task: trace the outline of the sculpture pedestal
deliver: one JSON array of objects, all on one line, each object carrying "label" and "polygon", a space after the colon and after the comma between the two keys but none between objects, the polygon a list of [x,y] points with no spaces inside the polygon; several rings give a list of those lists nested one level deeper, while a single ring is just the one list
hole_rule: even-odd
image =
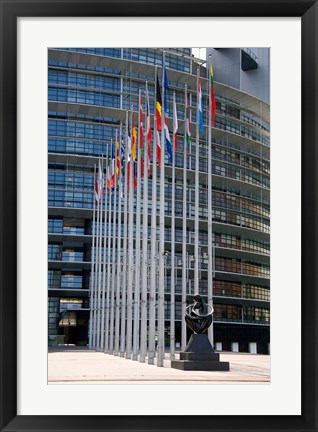
[{"label": "sculpture pedestal", "polygon": [[215,353],[208,338],[207,334],[197,334],[193,333],[190,338],[185,351],[180,353],[180,360],[171,361],[171,367],[181,370],[198,371],[229,371],[229,362],[223,362],[219,361],[219,354]]}]

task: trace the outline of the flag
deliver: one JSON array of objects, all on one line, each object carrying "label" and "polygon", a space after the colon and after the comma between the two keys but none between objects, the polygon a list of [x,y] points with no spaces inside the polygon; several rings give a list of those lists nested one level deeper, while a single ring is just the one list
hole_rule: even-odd
[{"label": "flag", "polygon": [[151,155],[151,150],[150,148],[152,135],[151,126],[150,107],[149,103],[148,86],[146,81],[146,135],[147,139],[148,163],[148,177],[149,177],[151,172],[150,171],[151,165],[150,167]]},{"label": "flag", "polygon": [[111,187],[114,188],[115,184],[115,158],[112,159],[111,172]]},{"label": "flag", "polygon": [[168,105],[167,102],[168,84],[168,80],[166,71],[164,68],[163,72],[164,76],[164,132],[167,150],[167,152],[169,156],[170,161],[172,164],[172,148],[170,136],[168,127],[166,114]]},{"label": "flag", "polygon": [[139,110],[140,122],[139,127],[140,143],[140,147],[143,147],[144,132],[143,117],[142,101],[142,97],[140,92],[139,105]]},{"label": "flag", "polygon": [[198,97],[197,95],[198,103],[198,117],[200,132],[202,133],[204,132],[203,121],[203,111],[202,94],[200,80],[198,82]]},{"label": "flag", "polygon": [[158,73],[156,79],[157,79],[156,92],[156,126],[158,131],[161,131],[162,127],[161,122],[162,122],[161,117],[162,113],[161,112],[162,106],[162,102],[160,88],[159,84]]},{"label": "flag", "polygon": [[189,146],[190,145],[191,139],[190,120],[190,115],[188,102],[188,98],[187,87],[186,90],[185,94],[186,116],[186,123],[185,127],[186,131],[186,142]]},{"label": "flag", "polygon": [[127,186],[129,190],[130,184],[130,172],[131,154],[131,142],[132,144],[131,136],[131,132],[129,124],[128,123],[127,134],[128,138],[127,159]]},{"label": "flag", "polygon": [[120,182],[120,169],[121,165],[120,154],[120,147],[119,142],[117,138],[117,131],[116,133],[116,173],[118,181],[118,185]]},{"label": "flag", "polygon": [[148,87],[146,82],[146,133],[148,145],[149,146],[151,141],[152,135],[151,126],[150,107],[149,102]]},{"label": "flag", "polygon": [[216,104],[214,86],[214,77],[212,65],[210,65],[210,101],[211,119],[211,123],[214,127],[216,108]]},{"label": "flag", "polygon": [[119,167],[120,165],[119,174],[118,183],[120,187],[120,195],[122,199],[123,197],[123,184],[125,180],[124,165],[125,167],[125,149],[123,137],[122,126],[120,129],[120,134],[119,138],[120,142],[120,148],[119,152],[120,156]]},{"label": "flag", "polygon": [[133,183],[135,190],[137,187],[137,161],[134,161],[133,164]]},{"label": "flag", "polygon": [[166,116],[164,116],[164,131],[166,144],[167,150],[167,152],[169,156],[170,162],[172,162],[172,148],[169,131],[168,129],[167,120]]},{"label": "flag", "polygon": [[102,170],[100,163],[100,159],[99,162],[99,194],[101,199],[104,199],[105,193],[105,188],[104,179],[103,168]]},{"label": "flag", "polygon": [[99,160],[98,174],[97,181],[97,186],[96,184],[97,192],[97,198],[96,203],[99,203],[103,195],[103,173],[102,171],[100,159]]},{"label": "flag", "polygon": [[143,148],[144,132],[143,117],[142,100],[141,91],[139,94],[139,115],[140,119],[139,130],[140,149],[141,165],[141,176],[143,175],[144,159]]},{"label": "flag", "polygon": [[99,172],[98,172],[94,174],[94,188],[95,200],[96,204],[98,204],[100,199],[100,195],[99,180]]},{"label": "flag", "polygon": [[160,136],[158,131],[156,131],[156,140],[157,156],[157,160],[159,167],[160,169],[161,167],[161,151]]},{"label": "flag", "polygon": [[98,202],[98,182],[97,178],[98,178],[95,172],[94,173],[94,193],[96,205]]},{"label": "flag", "polygon": [[111,159],[112,158],[108,157],[107,166],[107,173],[106,177],[107,181],[107,189],[110,190],[111,188]]},{"label": "flag", "polygon": [[178,124],[177,111],[176,104],[175,95],[174,93],[173,108],[173,142],[174,150],[177,150],[178,145],[177,138]]},{"label": "flag", "polygon": [[127,186],[129,190],[130,187],[130,162],[128,162],[127,165]]},{"label": "flag", "polygon": [[120,158],[121,170],[124,170],[125,160],[125,147],[123,138],[121,135],[121,141],[120,154]]},{"label": "flag", "polygon": [[136,145],[137,135],[136,129],[134,121],[134,116],[132,119],[132,147],[131,149],[132,159],[135,161],[137,157],[136,149]]},{"label": "flag", "polygon": [[143,177],[144,169],[144,148],[141,148],[140,152],[141,162],[140,167],[140,171],[141,177]]},{"label": "flag", "polygon": [[150,165],[151,159],[151,154],[150,147],[150,143],[148,143],[148,177],[150,176],[151,172],[151,163]]}]

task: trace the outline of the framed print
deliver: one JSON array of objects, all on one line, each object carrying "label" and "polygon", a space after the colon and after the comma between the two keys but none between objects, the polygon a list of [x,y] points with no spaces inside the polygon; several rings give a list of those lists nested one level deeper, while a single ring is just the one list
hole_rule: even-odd
[{"label": "framed print", "polygon": [[[176,2],[68,1],[62,2],[1,1],[1,26],[1,159],[1,241],[1,386],[1,431],[61,430],[104,431],[137,430],[214,430],[296,430],[317,431],[317,330],[316,259],[317,179],[316,175],[317,111],[317,2],[300,0],[279,2],[247,1]],[[74,47],[114,47],[134,46],[221,47],[239,46],[270,47],[271,81],[270,107],[271,115],[271,257],[271,381],[262,386],[240,383],[236,386],[217,384],[165,385],[89,384],[47,384],[47,291],[48,281],[47,238],[48,118],[48,80],[63,78],[48,74],[48,59],[53,62],[56,49]],[[82,257],[69,238],[68,249],[50,248],[53,260],[59,255]],[[62,275],[66,287],[77,288],[76,264]],[[64,314],[63,309],[58,324],[67,326],[77,313]],[[81,138],[79,130],[71,145],[91,145],[95,137],[88,143]],[[78,311],[78,303],[65,295],[65,300],[71,312]],[[55,117],[62,116],[58,103],[61,93],[56,94]],[[266,320],[260,299],[257,311]],[[70,337],[71,328],[63,328],[63,337]],[[67,227],[69,236],[81,227]],[[78,119],[85,118],[82,111],[72,113]],[[100,89],[94,97],[109,97]],[[229,300],[229,311],[235,314],[235,306]],[[232,114],[235,118],[235,103],[231,100]],[[96,122],[99,113],[90,112]],[[62,159],[53,160],[57,167]],[[82,181],[74,174],[74,181]]]}]

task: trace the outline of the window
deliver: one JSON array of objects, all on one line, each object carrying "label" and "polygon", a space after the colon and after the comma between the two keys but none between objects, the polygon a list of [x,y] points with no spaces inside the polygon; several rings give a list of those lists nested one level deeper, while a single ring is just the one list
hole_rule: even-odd
[{"label": "window", "polygon": [[48,233],[62,233],[63,231],[63,219],[53,218],[49,218],[48,221]]},{"label": "window", "polygon": [[63,273],[61,277],[61,288],[76,289],[81,289],[82,287],[82,275],[80,275],[69,273]]},{"label": "window", "polygon": [[51,289],[56,289],[60,288],[61,280],[61,271],[53,270],[48,270],[48,288]]},{"label": "window", "polygon": [[217,321],[225,321],[240,322],[242,319],[242,310],[241,306],[233,305],[214,304],[214,319]]},{"label": "window", "polygon": [[60,312],[63,312],[67,310],[78,310],[83,308],[83,299],[77,298],[61,298],[60,301]]}]

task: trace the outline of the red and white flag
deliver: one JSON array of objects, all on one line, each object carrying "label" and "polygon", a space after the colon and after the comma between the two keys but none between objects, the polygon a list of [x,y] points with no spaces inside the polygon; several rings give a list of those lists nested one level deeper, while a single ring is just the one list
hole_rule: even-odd
[{"label": "red and white flag", "polygon": [[151,139],[152,137],[151,124],[150,107],[149,102],[148,87],[146,82],[146,133],[148,145],[150,145]]},{"label": "red and white flag", "polygon": [[115,184],[115,160],[113,157],[112,161],[111,172],[111,187],[114,188]]},{"label": "red and white flag", "polygon": [[95,191],[95,200],[97,204],[98,204],[100,200],[104,197],[104,178],[103,171],[101,167],[101,163],[99,158],[99,162],[98,171],[95,177],[94,183],[95,183],[94,187]]},{"label": "red and white flag", "polygon": [[139,104],[140,122],[139,127],[140,141],[140,145],[141,149],[143,147],[144,133],[143,115],[142,103],[142,99],[141,92],[140,93]]},{"label": "red and white flag", "polygon": [[98,173],[95,173],[94,176],[94,185],[95,201],[97,205],[99,202],[99,186],[98,177]]},{"label": "red and white flag", "polygon": [[174,150],[177,150],[178,145],[177,140],[178,123],[177,114],[176,103],[175,99],[175,95],[174,94],[173,105],[173,140]]}]

